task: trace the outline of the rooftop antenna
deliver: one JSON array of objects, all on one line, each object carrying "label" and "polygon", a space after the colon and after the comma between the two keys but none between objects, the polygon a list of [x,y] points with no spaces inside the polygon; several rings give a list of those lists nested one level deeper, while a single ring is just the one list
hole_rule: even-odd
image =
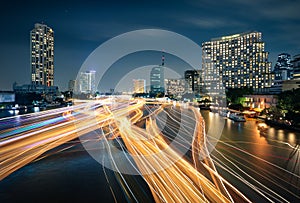
[{"label": "rooftop antenna", "polygon": [[164,66],[165,57],[164,54],[164,50],[162,50],[162,62],[161,66]]}]

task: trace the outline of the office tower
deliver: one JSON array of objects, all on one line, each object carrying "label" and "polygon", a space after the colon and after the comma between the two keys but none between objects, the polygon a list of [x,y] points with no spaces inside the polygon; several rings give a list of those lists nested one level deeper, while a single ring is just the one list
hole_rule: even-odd
[{"label": "office tower", "polygon": [[200,94],[200,90],[201,86],[200,81],[201,83],[201,74],[200,70],[186,70],[184,73],[185,82],[186,86],[186,91],[189,93]]},{"label": "office tower", "polygon": [[30,42],[31,58],[30,60],[31,64],[31,80],[33,85],[39,85],[54,86],[54,32],[51,28],[44,24],[36,23],[34,29],[30,33],[30,38],[31,44]]},{"label": "office tower", "polygon": [[91,70],[89,71],[81,72],[79,77],[78,92],[81,93],[90,93],[92,94],[96,92],[95,76],[96,72],[97,71]]},{"label": "office tower", "polygon": [[145,93],[146,91],[146,80],[142,79],[134,79],[133,82],[134,89],[134,93]]},{"label": "office tower", "polygon": [[273,70],[274,76],[275,76],[275,80],[288,80],[292,79],[293,75],[293,65],[291,62],[291,58],[290,54],[284,53],[282,53],[278,55],[278,58]]},{"label": "office tower", "polygon": [[161,65],[152,68],[152,69],[150,73],[150,92],[154,94],[160,93],[164,93],[165,92],[164,85],[164,54],[162,57],[162,61]]},{"label": "office tower", "polygon": [[267,91],[271,84],[271,64],[268,60],[268,52],[264,52],[265,44],[262,40],[262,34],[259,32],[253,31],[255,32],[250,32],[215,38],[208,42],[204,42],[202,45],[202,77],[205,88],[210,96],[216,96],[224,93],[225,88],[253,87],[254,92],[262,92]]}]

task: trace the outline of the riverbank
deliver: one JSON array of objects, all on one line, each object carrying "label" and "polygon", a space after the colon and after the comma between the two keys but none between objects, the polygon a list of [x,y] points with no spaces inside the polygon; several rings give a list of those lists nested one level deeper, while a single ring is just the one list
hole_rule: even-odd
[{"label": "riverbank", "polygon": [[278,127],[294,131],[300,132],[300,127],[298,127],[291,125],[281,122],[278,121],[265,119],[265,123],[269,125],[274,127]]}]

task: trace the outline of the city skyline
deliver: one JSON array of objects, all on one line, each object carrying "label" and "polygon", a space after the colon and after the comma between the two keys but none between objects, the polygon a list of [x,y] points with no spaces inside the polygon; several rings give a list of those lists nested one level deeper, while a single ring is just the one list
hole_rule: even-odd
[{"label": "city skyline", "polygon": [[[79,2],[75,3],[65,2],[59,4],[53,3],[45,7],[33,1],[6,5],[4,10],[1,14],[1,21],[7,32],[1,32],[1,71],[0,90],[12,90],[12,83],[26,84],[30,83],[30,62],[29,58],[30,50],[30,39],[28,34],[35,23],[44,23],[55,30],[55,79],[54,84],[58,85],[61,90],[67,89],[69,80],[75,79],[80,67],[88,55],[103,42],[122,33],[137,29],[156,28],[170,30],[188,37],[199,45],[215,37],[225,36],[252,30],[262,32],[266,48],[270,53],[269,59],[273,67],[279,53],[289,53],[292,57],[297,54],[300,46],[297,37],[300,15],[297,11],[300,3],[293,0],[282,3],[278,1],[261,1],[241,2],[234,0],[229,0],[221,3],[206,1],[194,2],[190,1],[184,2],[175,1],[153,2],[145,4],[134,2],[120,2],[116,3],[100,2]],[[124,65],[124,69],[129,68]],[[231,10],[235,12],[227,12]]]}]

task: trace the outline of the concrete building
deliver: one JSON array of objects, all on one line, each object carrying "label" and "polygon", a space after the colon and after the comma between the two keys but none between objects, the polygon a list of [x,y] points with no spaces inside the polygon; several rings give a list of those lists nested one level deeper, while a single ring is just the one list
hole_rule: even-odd
[{"label": "concrete building", "polygon": [[268,52],[265,52],[265,44],[262,40],[262,33],[254,31],[253,32],[249,32],[216,38],[202,44],[202,77],[205,88],[210,96],[217,96],[224,93],[225,89],[228,88],[253,87],[254,92],[266,92],[271,85],[271,64],[268,60]]},{"label": "concrete building", "polygon": [[69,80],[68,85],[68,91],[74,92],[76,85],[76,80]]},{"label": "concrete building", "polygon": [[34,93],[44,95],[51,95],[55,96],[59,94],[59,90],[57,86],[38,85],[28,84],[22,85],[18,85],[14,84],[13,89],[15,93],[21,93],[19,94],[25,93],[23,94],[30,93]]},{"label": "concrete building", "polygon": [[78,86],[77,90],[75,91],[78,93],[90,94],[94,94],[96,91],[95,77],[96,71],[92,70],[89,71],[81,72],[79,77]]},{"label": "concrete building", "polygon": [[136,93],[145,93],[146,91],[146,80],[142,79],[134,79],[133,82],[133,88],[134,88],[133,92]]},{"label": "concrete building", "polygon": [[246,95],[244,96],[246,99],[244,103],[244,106],[249,107],[257,111],[261,111],[266,108],[275,107],[277,104],[278,99],[276,95]]},{"label": "concrete building", "polygon": [[181,98],[185,91],[185,79],[165,79],[165,83],[166,93],[168,96],[171,96],[175,98]]},{"label": "concrete building", "polygon": [[54,32],[51,28],[44,24],[36,23],[34,29],[30,33],[30,48],[31,52],[30,52],[31,80],[32,85],[39,85],[54,86]]},{"label": "concrete building", "polygon": [[297,80],[299,79],[300,81],[300,54],[294,56],[292,61],[293,67],[293,77],[296,81]]}]

